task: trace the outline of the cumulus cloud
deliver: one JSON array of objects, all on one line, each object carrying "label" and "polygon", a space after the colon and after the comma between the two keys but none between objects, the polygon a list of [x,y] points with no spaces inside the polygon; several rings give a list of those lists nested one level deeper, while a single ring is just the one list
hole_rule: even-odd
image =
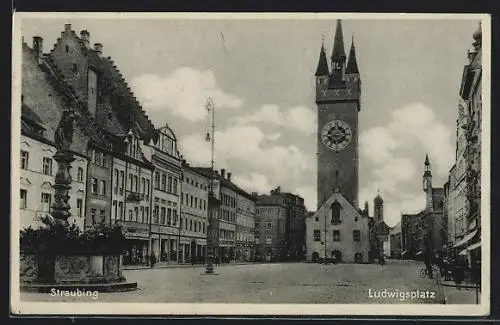
[{"label": "cumulus cloud", "polygon": [[312,186],[304,186],[296,188],[296,193],[304,199],[304,202],[308,211],[316,211],[317,206],[317,195],[316,190],[317,189]]},{"label": "cumulus cloud", "polygon": [[146,109],[151,110],[166,110],[177,116],[182,117],[190,121],[199,121],[204,119],[207,114],[205,104],[209,96],[213,99],[218,109],[232,109],[241,107],[245,103],[243,99],[235,95],[224,92],[218,85],[214,74],[211,70],[201,71],[188,67],[180,67],[169,75],[163,76],[152,74],[145,74],[135,78],[131,82],[132,87],[136,95]]},{"label": "cumulus cloud", "polygon": [[[271,145],[266,140],[267,136],[257,126],[237,125],[215,133],[215,161],[218,168],[249,170],[262,175],[267,175],[270,184],[292,184],[298,179],[302,178],[305,173],[312,171],[315,167],[314,156],[306,154],[294,145],[287,146]],[[206,142],[202,134],[192,134],[180,140],[180,147],[186,158],[193,164],[207,165],[210,161],[210,143]],[[263,189],[267,185],[262,178],[251,176],[239,180],[243,182],[255,179]]]},{"label": "cumulus cloud", "polygon": [[281,137],[281,133],[272,133],[274,134],[270,134],[266,135],[266,138],[267,140],[272,142],[277,140]]},{"label": "cumulus cloud", "polygon": [[[438,175],[445,176],[450,168],[454,155],[454,149],[449,128],[437,121],[434,112],[428,107],[421,103],[413,103],[393,112],[390,120],[385,127],[376,127],[363,132],[360,136],[360,150],[362,157],[368,159],[372,164],[371,173],[367,184],[360,190],[360,204],[369,201],[372,209],[373,200],[379,189],[384,200],[384,218],[389,225],[395,225],[400,219],[401,213],[415,213],[425,208],[425,195],[422,190],[420,176],[414,162],[407,157],[413,153],[418,152],[429,153],[433,170]],[[423,163],[423,155],[418,162]]]},{"label": "cumulus cloud", "polygon": [[248,124],[256,122],[268,124],[292,130],[308,135],[314,134],[316,131],[316,115],[314,111],[307,107],[303,106],[297,106],[287,109],[282,110],[276,105],[267,104],[262,106],[256,111],[253,113],[236,118],[236,122],[240,124]]},{"label": "cumulus cloud", "polygon": [[377,164],[382,164],[393,159],[399,149],[404,148],[413,150],[418,149],[428,152],[433,164],[433,170],[441,175],[446,175],[451,166],[454,155],[454,149],[451,136],[452,136],[450,129],[436,119],[435,115],[432,109],[421,103],[413,103],[400,109],[394,111],[390,120],[387,126],[373,128],[363,132],[360,136],[360,150],[362,155]]},{"label": "cumulus cloud", "polygon": [[274,187],[269,183],[269,179],[265,176],[259,173],[252,173],[248,176],[240,175],[234,177],[233,182],[242,188],[250,192],[267,193]]}]

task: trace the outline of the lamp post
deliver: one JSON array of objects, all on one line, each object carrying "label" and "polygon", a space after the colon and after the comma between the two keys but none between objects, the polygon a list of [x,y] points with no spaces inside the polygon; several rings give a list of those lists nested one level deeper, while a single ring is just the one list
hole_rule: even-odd
[{"label": "lamp post", "polygon": [[214,269],[213,265],[214,259],[214,246],[218,229],[215,225],[218,217],[219,200],[215,197],[214,188],[214,155],[215,133],[215,106],[212,99],[209,97],[206,103],[206,108],[209,113],[211,112],[211,132],[206,134],[206,140],[211,142],[211,157],[210,178],[209,183],[208,206],[207,248],[207,264],[205,274],[214,274]]}]

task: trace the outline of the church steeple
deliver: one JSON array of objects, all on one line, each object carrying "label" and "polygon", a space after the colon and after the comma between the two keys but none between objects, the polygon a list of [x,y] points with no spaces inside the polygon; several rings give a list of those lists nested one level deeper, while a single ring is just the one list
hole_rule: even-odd
[{"label": "church steeple", "polygon": [[319,59],[317,69],[315,75],[316,77],[321,76],[328,76],[329,72],[329,70],[324,45],[323,42],[320,51]]},{"label": "church steeple", "polygon": [[356,57],[354,41],[354,39],[352,36],[352,41],[350,50],[349,55],[346,71],[347,74],[359,74],[359,72]]},{"label": "church steeple", "polygon": [[344,48],[343,36],[341,20],[339,19],[338,18],[337,22],[333,48],[332,55],[331,57],[333,62],[334,58],[335,59],[345,58],[346,56]]},{"label": "church steeple", "polygon": [[426,156],[424,164],[423,184],[423,189],[426,193],[428,189],[432,188],[432,179],[431,166],[428,155],[427,153]]},{"label": "church steeple", "polygon": [[330,83],[330,87],[335,88],[345,88],[345,82],[346,56],[345,54],[343,36],[341,20],[338,18],[336,29],[331,59],[332,65],[332,69]]}]

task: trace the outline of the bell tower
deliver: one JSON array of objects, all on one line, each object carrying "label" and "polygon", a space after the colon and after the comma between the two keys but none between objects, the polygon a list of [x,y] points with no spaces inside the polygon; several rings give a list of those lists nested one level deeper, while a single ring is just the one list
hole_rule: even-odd
[{"label": "bell tower", "polygon": [[315,75],[316,79],[316,103],[318,108],[317,131],[317,194],[318,208],[336,189],[356,208],[358,204],[358,115],[360,108],[361,85],[353,38],[351,45],[348,60],[346,58],[341,20],[337,20],[336,28],[331,58],[331,69],[329,69],[324,44],[321,46],[318,64]]}]

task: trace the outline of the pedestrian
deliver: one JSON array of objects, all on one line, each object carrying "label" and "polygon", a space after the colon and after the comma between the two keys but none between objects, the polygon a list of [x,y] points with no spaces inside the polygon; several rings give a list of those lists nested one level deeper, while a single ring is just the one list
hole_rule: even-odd
[{"label": "pedestrian", "polygon": [[150,259],[150,267],[153,268],[156,262],[156,257],[154,253],[155,252],[151,252]]},{"label": "pedestrian", "polygon": [[464,279],[464,267],[463,262],[462,262],[460,257],[459,257],[455,260],[453,273],[454,281],[458,290],[461,290],[461,285]]},{"label": "pedestrian", "polygon": [[146,253],[145,258],[146,267],[147,266],[151,265],[150,264],[150,257],[149,253]]}]

